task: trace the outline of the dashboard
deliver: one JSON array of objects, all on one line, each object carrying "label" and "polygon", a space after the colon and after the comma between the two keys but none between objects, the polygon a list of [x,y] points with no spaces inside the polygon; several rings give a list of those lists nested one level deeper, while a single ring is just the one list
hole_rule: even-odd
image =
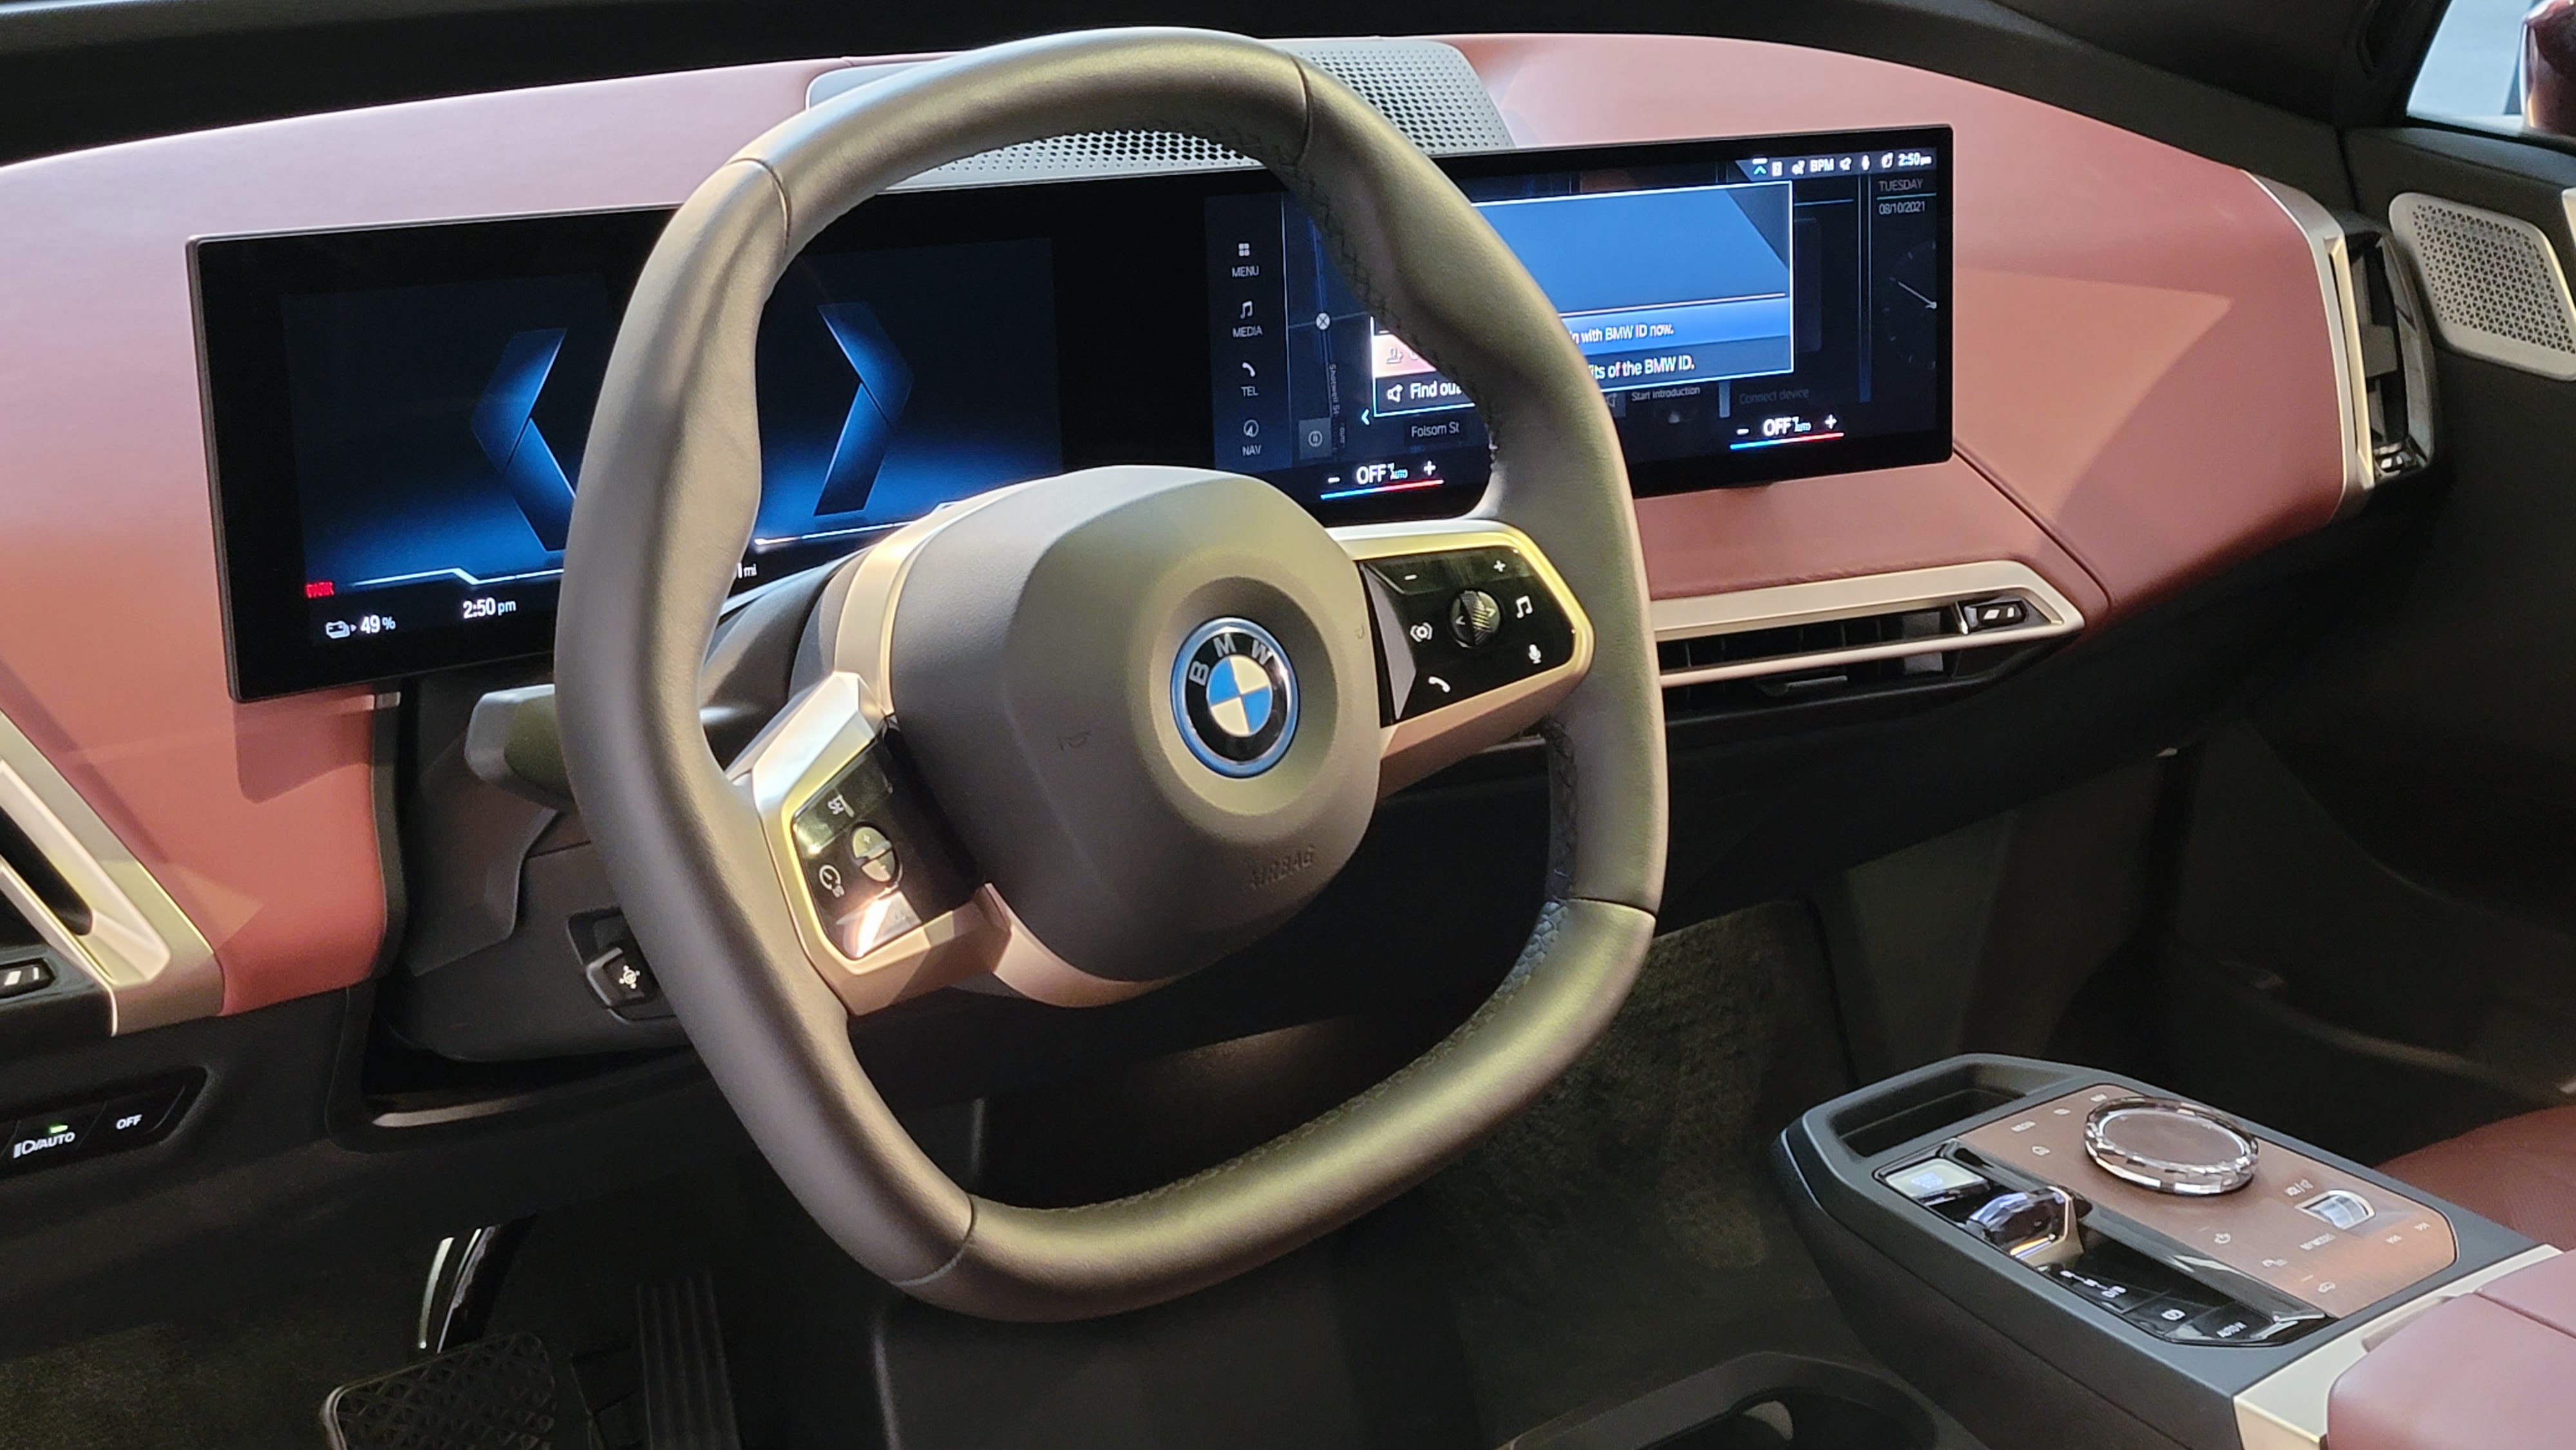
[{"label": "dashboard", "polygon": [[[833,559],[934,508],[1004,484],[1113,461],[1215,466],[1265,478],[1329,525],[1449,517],[1474,506],[1486,484],[1487,440],[1471,400],[1355,297],[1320,229],[1266,172],[1237,171],[908,191],[864,205],[809,246],[771,296],[758,345],[764,496],[737,575],[744,590]],[[194,246],[234,693],[247,700],[539,653],[547,647],[586,431],[622,308],[667,213],[646,210],[212,240]],[[1642,496],[1939,461],[1950,455],[1949,131],[1931,128],[1457,156],[1445,164],[1551,297],[1605,395]]]},{"label": "dashboard", "polygon": [[[137,921],[184,921],[209,974],[184,1012],[238,1014],[366,981],[398,928],[390,773],[422,670],[542,652],[548,596],[544,575],[619,302],[659,219],[745,140],[798,113],[817,81],[880,63],[832,57],[451,97],[165,137],[0,167],[0,459],[0,756],[113,876],[164,892]],[[2335,519],[2359,498],[2335,298],[2318,237],[2277,191],[2241,171],[2046,105],[1930,72],[1825,51],[1700,37],[1462,36],[1441,42],[1515,149],[1446,161],[1550,281],[1556,218],[1659,205],[1733,214],[1787,277],[1788,372],[1776,297],[1684,297],[1709,277],[1632,253],[1619,294],[1558,296],[1565,312],[1604,315],[1595,355],[1637,466],[1637,507],[1658,634],[1722,618],[1796,633],[1832,598],[1905,613],[1927,577],[2023,591],[2088,640],[2211,575]],[[1435,369],[1357,321],[1279,195],[1251,171],[900,192],[860,208],[780,295],[768,499],[745,565],[766,572],[836,551],[956,490],[1109,457],[1224,465],[1272,480],[1332,519],[1459,511],[1472,493],[1475,425]],[[1941,193],[1888,221],[1924,232],[1806,290],[1801,202],[1825,187],[1793,174],[1782,250],[1774,163],[1870,157],[1873,189],[1902,133]],[[920,336],[906,307],[944,295],[973,336]],[[1739,281],[1765,265],[1750,242],[1710,264]],[[1627,355],[1614,326],[1672,326]]]}]

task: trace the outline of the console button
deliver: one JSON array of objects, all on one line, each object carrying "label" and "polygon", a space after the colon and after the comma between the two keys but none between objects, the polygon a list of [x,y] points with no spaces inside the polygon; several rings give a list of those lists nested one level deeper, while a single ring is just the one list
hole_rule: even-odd
[{"label": "console button", "polygon": [[2298,1204],[2301,1210],[2337,1229],[2349,1231],[2374,1216],[2374,1209],[2364,1197],[2348,1190],[2333,1189]]},{"label": "console button", "polygon": [[0,1000],[36,992],[51,984],[54,979],[52,968],[46,961],[39,959],[0,965]]},{"label": "console button", "polygon": [[90,1145],[93,1128],[99,1113],[99,1106],[94,1104],[21,1118],[14,1125],[5,1145],[5,1159],[0,1161],[0,1172],[24,1171],[81,1155]]},{"label": "console button", "polygon": [[2259,1342],[2275,1325],[2270,1315],[2240,1304],[2230,1304],[2204,1313],[2190,1322],[2189,1331],[2200,1341],[2220,1344]]},{"label": "console button", "polygon": [[2169,1339],[2188,1335],[2193,1321],[2209,1310],[2205,1303],[2175,1294],[2150,1298],[2123,1307],[2123,1315],[2149,1331]]},{"label": "console button", "polygon": [[1918,1203],[1931,1204],[1978,1190],[1990,1190],[1993,1186],[1980,1175],[1946,1158],[1935,1157],[1888,1173],[1884,1181],[1897,1192]]},{"label": "console button", "polygon": [[2070,1265],[2062,1264],[2049,1269],[2050,1276],[2079,1296],[2125,1314],[2134,1306],[2154,1301],[2159,1297],[2151,1291],[2105,1277],[2084,1272]]}]

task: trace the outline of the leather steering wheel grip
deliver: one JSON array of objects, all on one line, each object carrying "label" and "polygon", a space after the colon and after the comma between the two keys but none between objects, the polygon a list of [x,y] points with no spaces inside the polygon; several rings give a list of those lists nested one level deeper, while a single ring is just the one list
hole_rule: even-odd
[{"label": "leather steering wheel grip", "polygon": [[[990,1318],[1062,1321],[1169,1300],[1275,1258],[1404,1191],[1536,1096],[1597,1038],[1628,993],[1651,937],[1663,870],[1666,804],[1662,723],[1633,510],[1607,409],[1552,306],[1451,182],[1366,102],[1284,52],[1242,37],[1191,29],[1087,32],[1001,46],[914,68],[807,111],[756,140],[703,184],[674,217],[648,261],[622,323],[589,438],[566,563],[556,649],[566,766],[611,879],[709,1069],[761,1149],[818,1222],[863,1265],[922,1300]],[[1552,797],[1549,896],[1521,959],[1475,1016],[1412,1065],[1322,1118],[1194,1178],[1137,1197],[1075,1209],[1031,1210],[978,1199],[956,1186],[910,1140],[855,1061],[842,1005],[805,961],[751,810],[710,753],[697,714],[697,674],[757,507],[761,473],[751,357],[763,304],[794,255],[837,217],[888,186],[959,157],[1054,134],[1141,128],[1190,132],[1269,165],[1317,218],[1362,300],[1476,401],[1494,436],[1495,470],[1484,508],[1526,530],[1548,554],[1595,622],[1593,669],[1547,724]]]}]

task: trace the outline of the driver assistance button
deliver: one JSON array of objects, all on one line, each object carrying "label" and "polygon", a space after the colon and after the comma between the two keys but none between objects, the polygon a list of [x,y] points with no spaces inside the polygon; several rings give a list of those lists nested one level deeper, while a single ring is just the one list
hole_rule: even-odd
[{"label": "driver assistance button", "polygon": [[789,824],[802,887],[823,935],[842,956],[855,960],[965,902],[974,884],[926,806],[925,795],[888,734],[861,755],[796,811]]}]

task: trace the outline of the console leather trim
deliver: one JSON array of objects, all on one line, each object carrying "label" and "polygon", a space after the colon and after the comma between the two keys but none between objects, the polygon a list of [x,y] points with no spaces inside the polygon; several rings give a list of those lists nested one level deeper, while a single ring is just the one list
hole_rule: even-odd
[{"label": "console leather trim", "polygon": [[2292,1363],[2234,1396],[2234,1405],[2243,1450],[2322,1450],[2327,1441],[2329,1399],[2338,1380],[2362,1360],[2371,1345],[2383,1342],[2418,1315],[2524,1269],[2559,1256],[2559,1250],[2541,1245],[2441,1286],[2378,1315],[2359,1328],[2324,1340]]}]

